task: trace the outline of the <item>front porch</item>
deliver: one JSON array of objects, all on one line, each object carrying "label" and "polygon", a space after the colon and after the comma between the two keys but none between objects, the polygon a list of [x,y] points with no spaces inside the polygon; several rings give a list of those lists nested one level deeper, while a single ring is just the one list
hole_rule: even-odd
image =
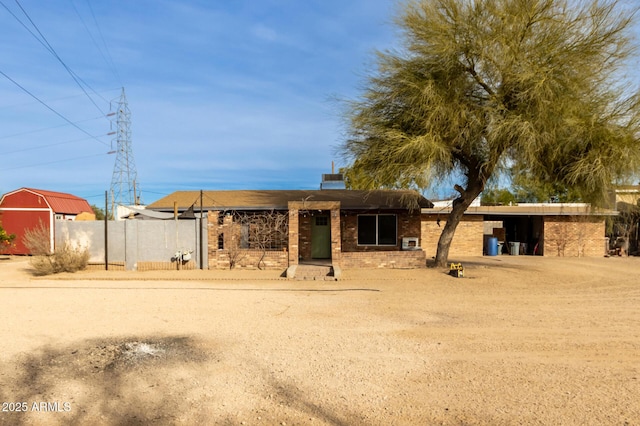
[{"label": "front porch", "polygon": [[[289,267],[300,264],[323,264],[332,266],[336,272],[346,268],[422,268],[427,264],[423,249],[401,250],[400,240],[404,237],[420,235],[420,222],[419,215],[414,217],[406,212],[395,212],[394,234],[391,245],[374,246],[358,245],[358,212],[346,212],[341,210],[341,203],[337,201],[330,202],[324,201],[289,202]],[[373,216],[372,212],[366,212],[366,216]]]},{"label": "front porch", "polygon": [[339,266],[342,252],[341,235],[340,201],[290,201],[288,205],[289,219],[289,266],[297,265],[302,261],[323,260]]}]

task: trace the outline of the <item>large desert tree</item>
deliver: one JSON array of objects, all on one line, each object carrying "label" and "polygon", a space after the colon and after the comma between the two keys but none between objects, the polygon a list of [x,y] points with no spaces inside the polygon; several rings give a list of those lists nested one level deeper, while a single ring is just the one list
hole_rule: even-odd
[{"label": "large desert tree", "polygon": [[508,170],[526,174],[540,182],[558,184],[578,190],[584,200],[597,202],[616,179],[635,173],[640,162],[640,94],[626,84],[624,71],[634,53],[633,26],[635,10],[616,0],[411,0],[403,4],[396,22],[401,30],[403,45],[394,51],[378,52],[376,69],[368,79],[361,96],[349,103],[348,122],[349,136],[341,148],[350,168],[368,188],[390,187],[427,181],[433,183],[450,182],[458,194],[439,240],[436,265],[445,265],[456,227],[470,204],[497,175]]}]

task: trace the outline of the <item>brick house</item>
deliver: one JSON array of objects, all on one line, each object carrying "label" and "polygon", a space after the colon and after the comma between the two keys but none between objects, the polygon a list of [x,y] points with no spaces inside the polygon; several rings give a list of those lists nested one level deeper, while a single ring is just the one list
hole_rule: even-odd
[{"label": "brick house", "polygon": [[[468,209],[457,229],[450,250],[450,256],[480,256],[486,253],[488,239],[494,237],[498,239],[502,253],[510,253],[510,242],[518,243],[518,254],[528,255],[592,257],[604,255],[606,250],[605,223],[606,216],[616,216],[616,211],[591,209],[590,205],[581,203],[522,204],[511,206],[473,206]],[[422,247],[427,257],[435,256],[440,233],[451,207],[422,208],[422,224],[421,233]]]},{"label": "brick house", "polygon": [[432,207],[432,203],[415,191],[389,190],[362,191],[338,189],[316,190],[245,190],[211,191],[178,191],[147,206],[149,210],[179,214],[191,209],[206,211],[208,248],[208,268],[213,269],[229,268],[231,262],[237,267],[287,268],[298,263],[322,262],[345,268],[370,267],[424,267],[426,258],[420,247],[421,219],[420,208]]}]

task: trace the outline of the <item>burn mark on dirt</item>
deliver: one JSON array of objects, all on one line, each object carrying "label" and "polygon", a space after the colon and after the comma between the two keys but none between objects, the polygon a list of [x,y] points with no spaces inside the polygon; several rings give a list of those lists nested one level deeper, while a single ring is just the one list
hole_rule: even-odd
[{"label": "burn mark on dirt", "polygon": [[119,339],[114,339],[96,342],[96,344],[83,346],[73,350],[68,355],[60,354],[63,360],[73,364],[87,372],[98,373],[114,373],[147,366],[165,365],[176,362],[199,362],[204,360],[204,354],[195,348],[188,337],[174,337],[173,338]]}]

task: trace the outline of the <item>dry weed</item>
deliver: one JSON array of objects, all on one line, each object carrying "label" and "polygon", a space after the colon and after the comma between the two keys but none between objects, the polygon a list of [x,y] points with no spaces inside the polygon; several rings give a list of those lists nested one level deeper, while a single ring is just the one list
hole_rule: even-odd
[{"label": "dry weed", "polygon": [[65,272],[75,272],[85,269],[88,263],[90,255],[88,249],[65,242],[57,247],[54,251],[51,250],[50,235],[49,229],[41,222],[38,226],[25,232],[24,241],[25,246],[29,249],[32,255],[30,263],[35,270],[35,275],[47,275]]}]

